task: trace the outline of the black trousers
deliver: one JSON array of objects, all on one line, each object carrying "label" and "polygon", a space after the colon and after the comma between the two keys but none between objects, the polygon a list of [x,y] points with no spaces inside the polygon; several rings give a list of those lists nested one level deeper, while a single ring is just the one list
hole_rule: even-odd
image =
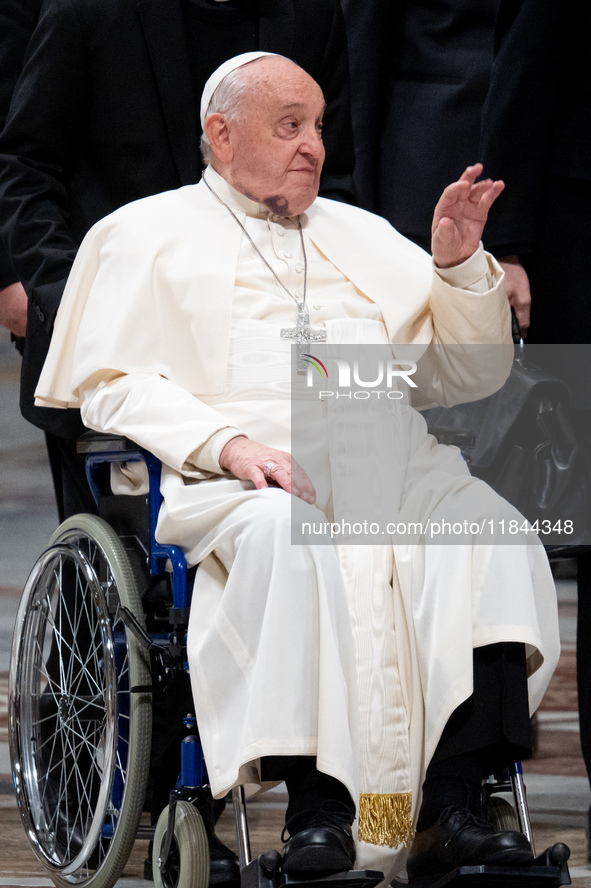
[{"label": "black trousers", "polygon": [[476,648],[473,656],[474,680],[473,694],[453,712],[443,732],[432,759],[433,763],[443,762],[447,758],[476,753],[481,760],[484,775],[492,774],[514,762],[530,757],[532,748],[532,741],[528,699],[525,648],[523,644],[507,642]]}]

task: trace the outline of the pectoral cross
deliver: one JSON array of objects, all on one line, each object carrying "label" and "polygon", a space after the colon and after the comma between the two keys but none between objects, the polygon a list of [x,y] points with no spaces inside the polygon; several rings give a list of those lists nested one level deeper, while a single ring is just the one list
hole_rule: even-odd
[{"label": "pectoral cross", "polygon": [[297,345],[297,355],[298,359],[297,368],[297,372],[300,374],[306,373],[308,365],[303,356],[310,342],[325,342],[327,338],[326,330],[311,327],[309,313],[306,305],[303,301],[298,304],[298,314],[295,328],[283,328],[280,332],[281,338],[285,340],[293,340]]}]

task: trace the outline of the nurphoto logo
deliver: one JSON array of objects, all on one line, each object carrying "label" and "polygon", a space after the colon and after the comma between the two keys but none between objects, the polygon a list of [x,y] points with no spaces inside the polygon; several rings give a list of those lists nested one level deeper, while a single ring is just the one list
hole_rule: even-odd
[{"label": "nurphoto logo", "polygon": [[[341,357],[324,358],[326,362],[336,366],[336,386],[338,390],[319,390],[319,399],[330,397],[364,400],[374,396],[380,398],[383,394],[387,399],[398,400],[404,398],[404,392],[396,387],[398,382],[402,381],[412,388],[418,387],[411,377],[417,370],[416,362],[408,360],[400,360],[393,357],[387,360],[378,360],[372,368],[364,367],[363,374],[369,374],[369,378],[363,378],[357,358],[352,363]],[[306,386],[311,389],[317,379],[315,372],[319,374],[321,381],[329,380],[329,373],[325,364],[316,356],[303,353],[302,358],[308,364]],[[332,380],[335,376],[335,372],[331,366]]]}]

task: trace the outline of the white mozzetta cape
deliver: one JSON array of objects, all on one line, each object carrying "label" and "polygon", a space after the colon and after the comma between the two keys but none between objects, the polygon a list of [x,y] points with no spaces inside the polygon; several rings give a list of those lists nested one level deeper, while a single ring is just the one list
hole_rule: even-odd
[{"label": "white mozzetta cape", "polygon": [[[195,396],[221,393],[224,389],[236,264],[242,233],[229,214],[200,183],[131,203],[96,224],[83,241],[69,279],[56,321],[52,345],[36,393],[39,406],[80,407],[78,386],[98,371],[156,372]],[[496,276],[495,287],[482,295],[450,286],[435,272],[429,255],[396,232],[384,219],[342,203],[318,198],[301,218],[303,228],[326,257],[369,298],[379,306],[391,341],[397,343],[510,343],[510,315],[499,268],[492,257],[487,258]],[[485,396],[500,388],[509,372],[513,350],[508,347],[504,361],[498,361],[470,392],[445,392],[445,382],[436,374],[432,382],[432,401],[448,403]],[[454,270],[460,286],[462,268]]]}]

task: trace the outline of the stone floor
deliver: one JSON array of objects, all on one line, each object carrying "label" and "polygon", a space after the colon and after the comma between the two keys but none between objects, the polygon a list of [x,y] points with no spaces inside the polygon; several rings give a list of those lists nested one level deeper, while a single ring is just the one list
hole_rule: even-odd
[{"label": "stone floor", "polygon": [[[0,330],[0,588],[0,886],[51,886],[51,881],[30,850],[13,797],[7,735],[7,693],[10,643],[19,596],[29,568],[44,547],[57,522],[42,434],[20,418],[17,401],[19,362],[5,332]],[[584,831],[591,797],[580,750],[576,701],[575,648],[576,591],[567,564],[562,564],[558,578],[559,603],[563,649],[559,666],[544,700],[539,716],[539,743],[536,758],[524,764],[530,809],[538,851],[557,841],[565,841],[571,848],[571,873],[576,888],[591,888],[591,870],[586,861],[586,843]],[[253,854],[278,846],[286,797],[281,788],[248,804]],[[138,841],[119,885],[128,888],[152,885],[143,880],[143,862],[146,852],[146,842]],[[232,816],[228,808],[220,823],[220,836],[230,844],[235,843]]]}]

